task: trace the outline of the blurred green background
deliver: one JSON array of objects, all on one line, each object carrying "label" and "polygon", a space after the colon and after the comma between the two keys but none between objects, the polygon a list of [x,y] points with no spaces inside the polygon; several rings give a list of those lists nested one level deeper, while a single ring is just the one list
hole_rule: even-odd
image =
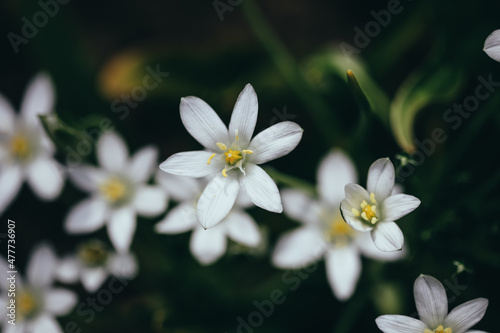
[{"label": "blurred green background", "polygon": [[[189,234],[170,236],[154,234],[153,225],[161,219],[140,219],[131,250],[139,256],[140,274],[89,323],[75,312],[58,320],[63,325],[74,320],[84,332],[237,332],[238,317],[247,318],[256,308],[253,302],[266,300],[275,288],[284,291],[286,299],[260,327],[250,329],[256,332],[378,332],[374,319],[380,314],[395,313],[410,315],[415,312],[412,289],[414,280],[421,272],[463,287],[448,287],[448,297],[457,296],[450,308],[477,297],[486,297],[491,301],[485,317],[475,328],[495,332],[494,317],[500,310],[497,277],[500,272],[499,236],[500,171],[498,167],[500,116],[500,92],[495,91],[458,126],[442,117],[447,110],[475,93],[479,75],[500,83],[500,65],[482,51],[485,38],[500,25],[500,4],[489,1],[400,1],[398,12],[361,47],[356,46],[357,28],[366,33],[367,24],[392,1],[189,1],[71,1],[59,5],[58,12],[15,52],[8,33],[22,34],[23,16],[33,23],[33,15],[44,9],[35,1],[5,0],[1,1],[0,91],[18,109],[27,82],[42,69],[51,75],[57,91],[56,109],[61,120],[78,130],[96,131],[102,118],[111,119],[116,130],[124,136],[132,152],[150,142],[160,147],[162,161],[175,152],[199,149],[200,145],[184,130],[179,115],[179,99],[190,94],[204,99],[227,124],[235,101],[246,82],[253,84],[259,98],[259,115],[256,133],[281,120],[294,120],[305,130],[302,142],[291,154],[269,164],[277,170],[315,184],[318,161],[335,145],[349,152],[357,166],[360,184],[365,185],[367,169],[374,160],[388,155],[403,174],[405,192],[421,198],[421,207],[398,223],[404,232],[410,255],[403,261],[385,264],[363,259],[363,271],[354,296],[347,302],[336,301],[327,282],[323,261],[313,272],[284,272],[270,266],[269,251],[281,233],[299,225],[285,217],[254,208],[249,212],[268,233],[268,253],[239,253],[236,248],[212,266],[202,268],[188,251]],[[1,218],[17,221],[17,262],[22,269],[32,246],[42,239],[52,242],[60,255],[74,250],[74,244],[91,236],[66,236],[61,225],[69,208],[85,196],[68,182],[58,200],[48,203],[40,201],[26,185]],[[116,109],[124,95],[142,83],[149,66],[170,74],[135,107]],[[442,128],[448,140],[435,144],[435,152],[427,155],[412,145],[414,136],[420,141],[430,138],[435,128]],[[57,159],[64,164],[67,158],[67,146],[74,147],[78,140],[62,131],[56,135]],[[353,70],[365,95],[345,78],[347,69]],[[343,42],[360,51],[347,58],[342,51]],[[398,155],[415,160],[417,165],[402,167]],[[83,302],[89,295],[78,285],[73,287]],[[299,287],[283,278],[284,273],[300,282]],[[102,228],[95,236],[107,241],[106,231]],[[459,274],[455,260],[466,266]],[[221,6],[223,21],[213,4]],[[95,162],[93,151],[87,162]]]}]

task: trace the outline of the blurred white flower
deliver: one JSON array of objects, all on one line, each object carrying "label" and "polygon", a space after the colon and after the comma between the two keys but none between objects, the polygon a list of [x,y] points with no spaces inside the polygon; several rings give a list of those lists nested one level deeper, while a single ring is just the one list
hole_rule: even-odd
[{"label": "blurred white flower", "polygon": [[221,223],[209,229],[205,229],[200,225],[196,212],[196,206],[203,187],[207,183],[202,180],[168,174],[161,172],[158,175],[158,183],[163,185],[170,195],[180,203],[167,214],[165,218],[155,226],[156,232],[166,234],[176,234],[193,230],[189,244],[191,252],[200,264],[207,265],[214,263],[226,252],[228,238],[242,245],[255,248],[261,243],[262,237],[256,222],[243,209],[252,206],[250,200],[240,193],[233,208]]},{"label": "blurred white flower", "polygon": [[420,275],[416,280],[414,286],[414,293],[417,310],[421,320],[401,315],[384,315],[380,316],[376,319],[376,323],[379,329],[385,333],[398,333],[402,332],[417,333],[486,333],[486,332],[475,330],[468,330],[481,320],[485,313],[488,305],[488,300],[484,298],[479,298],[465,303],[455,308],[448,315],[448,303],[445,289],[439,281],[431,276],[425,275]]},{"label": "blurred white flower", "polygon": [[314,199],[300,190],[288,189],[281,191],[285,214],[293,219],[303,223],[301,227],[286,233],[279,239],[272,256],[274,266],[285,269],[303,267],[325,257],[327,276],[331,287],[336,297],[340,300],[348,299],[353,293],[361,271],[361,255],[380,260],[395,260],[402,257],[403,252],[383,252],[377,249],[368,235],[353,229],[342,220],[339,208],[340,202],[344,196],[344,184],[357,181],[356,173],[353,163],[341,150],[335,150],[326,156],[320,164],[317,175],[319,200]]},{"label": "blurred white flower", "polygon": [[157,160],[157,149],[149,146],[138,151],[129,160],[127,148],[124,141],[117,134],[108,132],[102,135],[97,144],[97,159],[102,169],[91,166],[84,166],[76,167],[70,176],[75,185],[84,191],[89,192],[91,196],[71,209],[65,221],[65,228],[68,233],[75,234],[89,233],[101,228],[106,222],[109,237],[117,252],[122,253],[128,252],[136,227],[136,214],[149,217],[155,216],[165,211],[167,204],[167,195],[159,186],[146,184],[154,171]]},{"label": "blurred white flower", "polygon": [[369,169],[367,183],[367,190],[357,184],[347,184],[345,187],[345,198],[341,204],[342,215],[345,221],[355,229],[364,232],[371,231],[371,235],[376,247],[383,251],[397,251],[402,249],[404,242],[404,237],[402,231],[394,221],[406,215],[415,209],[420,205],[420,200],[414,196],[403,194],[392,194],[394,186],[395,172],[392,162],[387,158],[381,158],[374,162]]},{"label": "blurred white flower", "polygon": [[181,119],[188,132],[201,144],[208,150],[177,153],[173,155],[160,165],[161,170],[172,174],[197,178],[206,176],[210,176],[211,180],[202,193],[197,206],[198,219],[203,227],[210,228],[223,220],[232,208],[241,187],[255,205],[272,212],[282,213],[282,204],[277,186],[268,174],[258,165],[283,156],[292,151],[297,145],[301,139],[303,130],[295,123],[287,121],[279,123],[265,130],[252,138],[257,119],[258,107],[257,95],[251,85],[247,84],[235,104],[228,129],[215,112],[207,103],[200,99],[192,96],[183,98],[180,105],[180,111]]},{"label": "blurred white flower", "polygon": [[16,115],[10,103],[0,94],[0,215],[12,201],[19,191],[25,178],[36,195],[44,200],[51,200],[58,196],[63,186],[63,174],[59,171],[57,163],[53,158],[54,146],[43,130],[38,115],[51,112],[54,106],[55,92],[50,78],[45,74],[38,74],[29,84],[22,101],[19,116]]},{"label": "blurred white flower", "polygon": [[68,256],[62,259],[58,264],[56,271],[56,276],[59,281],[66,283],[75,283],[80,280],[85,289],[89,292],[95,292],[110,275],[122,278],[131,279],[137,274],[138,268],[137,258],[130,253],[119,254],[109,251],[105,245],[99,240],[93,239],[86,242],[80,246],[76,255]]},{"label": "blurred white flower", "polygon": [[[15,298],[8,296],[8,292],[10,283],[8,279],[11,274],[7,274],[9,264],[2,257],[0,260],[0,268],[1,272],[0,285],[2,292],[0,298],[0,309],[2,332],[7,333],[62,333],[63,331],[54,317],[66,315],[73,309],[77,302],[77,297],[75,293],[66,289],[58,288],[53,288],[52,286],[57,259],[52,249],[48,245],[42,244],[35,249],[28,262],[26,274],[28,279],[24,282],[18,272],[15,277]],[[10,311],[7,307],[11,305],[11,299],[15,299],[15,326],[8,323]]]},{"label": "blurred white flower", "polygon": [[492,32],[486,39],[484,45],[483,51],[490,57],[495,60],[500,62],[500,29]]}]

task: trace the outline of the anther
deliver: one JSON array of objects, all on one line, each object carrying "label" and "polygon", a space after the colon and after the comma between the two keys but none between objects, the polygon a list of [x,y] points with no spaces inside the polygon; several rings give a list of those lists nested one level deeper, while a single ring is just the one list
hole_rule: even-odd
[{"label": "anther", "polygon": [[212,158],[216,156],[215,152],[214,154],[211,155],[208,160],[207,165],[210,165]]},{"label": "anther", "polygon": [[217,142],[216,144],[221,150],[225,151],[227,148],[228,147],[224,144],[220,142]]}]

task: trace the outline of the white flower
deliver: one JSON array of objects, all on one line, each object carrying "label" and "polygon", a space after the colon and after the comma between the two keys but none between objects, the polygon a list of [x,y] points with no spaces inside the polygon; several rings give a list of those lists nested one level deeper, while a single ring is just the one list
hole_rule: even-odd
[{"label": "white flower", "polygon": [[256,93],[251,85],[247,84],[235,104],[228,129],[210,106],[202,100],[196,97],[186,97],[181,100],[180,109],[181,120],[189,133],[208,150],[202,151],[195,151],[178,153],[173,155],[159,166],[163,171],[173,174],[198,178],[210,175],[211,179],[200,197],[197,208],[197,213],[199,221],[204,228],[211,228],[226,217],[234,203],[241,187],[255,205],[272,212],[280,213],[282,209],[281,200],[277,186],[267,173],[257,165],[284,156],[293,150],[301,139],[303,130],[295,123],[287,121],[279,123],[263,131],[251,139],[256,124],[258,109],[258,103]]},{"label": "white flower", "polygon": [[109,251],[101,241],[93,239],[88,241],[80,246],[76,255],[68,256],[60,261],[56,270],[56,276],[59,281],[66,283],[74,283],[80,280],[85,288],[88,292],[95,292],[110,275],[128,279],[132,278],[136,275],[138,270],[136,257],[129,253],[119,254]]},{"label": "white flower", "polygon": [[190,242],[190,251],[200,264],[207,265],[211,264],[218,260],[226,251],[227,243],[227,238],[249,247],[256,247],[262,242],[262,237],[258,227],[253,218],[242,210],[252,205],[248,198],[241,194],[237,198],[236,203],[228,215],[224,218],[222,222],[210,229],[205,229],[199,224],[196,209],[197,202],[204,184],[206,183],[202,180],[172,175],[161,172],[158,176],[158,182],[180,203],[167,214],[165,218],[154,227],[158,233],[169,234],[177,234],[192,230]]},{"label": "white flower", "polygon": [[154,170],[157,159],[157,150],[149,146],[140,150],[129,159],[127,148],[124,141],[116,133],[104,133],[97,143],[97,161],[104,168],[100,169],[90,166],[79,166],[69,175],[76,186],[85,191],[90,192],[91,196],[71,209],[65,221],[65,228],[67,232],[73,234],[89,233],[101,228],[106,222],[109,237],[116,250],[120,253],[128,252],[136,227],[136,214],[149,217],[155,216],[161,213],[166,209],[167,197],[165,193],[158,185],[146,185]]},{"label": "white flower", "polygon": [[500,29],[494,31],[486,38],[483,50],[485,51],[488,56],[495,60],[500,62]]},{"label": "white flower", "polygon": [[487,332],[475,330],[468,330],[481,320],[485,313],[488,305],[488,300],[484,298],[479,298],[465,303],[455,308],[448,315],[448,304],[445,289],[441,283],[433,277],[426,275],[420,275],[416,280],[414,286],[414,293],[416,305],[420,320],[410,317],[399,315],[384,315],[380,316],[376,319],[376,323],[379,329],[385,333],[398,333],[402,332],[413,333],[485,333]]},{"label": "white flower", "polygon": [[279,239],[272,256],[272,262],[277,267],[285,269],[301,267],[325,257],[327,274],[330,285],[336,297],[341,300],[347,300],[353,293],[361,271],[361,255],[380,260],[394,260],[399,258],[404,254],[400,252],[383,252],[377,249],[370,238],[366,233],[356,231],[343,221],[339,209],[340,202],[344,196],[344,186],[348,183],[357,181],[356,172],[354,166],[348,157],[339,150],[335,150],[326,156],[320,164],[317,175],[319,200],[315,200],[301,190],[289,189],[282,191],[282,197],[285,213],[293,219],[304,223],[298,229],[288,232]]},{"label": "white flower", "polygon": [[394,186],[395,172],[392,162],[387,158],[381,158],[374,162],[369,169],[367,183],[367,190],[356,184],[347,184],[345,187],[345,198],[341,204],[341,209],[344,220],[355,229],[364,232],[371,231],[371,235],[376,247],[383,251],[396,251],[402,249],[404,242],[404,237],[401,230],[394,221],[406,215],[415,209],[420,205],[420,200],[413,196],[404,194],[398,194],[392,195]]},{"label": "white flower", "polygon": [[50,78],[44,74],[39,74],[29,84],[21,104],[20,113],[17,118],[11,104],[0,94],[0,215],[12,201],[18,192],[25,178],[37,196],[44,200],[51,200],[58,196],[63,186],[63,178],[53,157],[54,151],[53,144],[46,135],[37,116],[51,112],[54,104],[54,90]]},{"label": "white flower", "polygon": [[[63,331],[54,317],[68,314],[74,307],[77,301],[77,297],[75,293],[66,289],[52,287],[54,270],[55,270],[57,259],[52,249],[46,245],[40,245],[35,250],[28,261],[27,270],[27,280],[23,281],[19,273],[15,277],[15,298],[7,296],[10,288],[10,283],[7,279],[11,275],[6,273],[10,270],[8,264],[4,259],[0,259],[0,267],[1,271],[0,286],[2,293],[0,297],[0,311],[2,328],[2,332],[7,333],[62,333]],[[15,326],[6,322],[12,319],[7,315],[11,312],[7,308],[11,303],[11,299],[15,299]]]}]

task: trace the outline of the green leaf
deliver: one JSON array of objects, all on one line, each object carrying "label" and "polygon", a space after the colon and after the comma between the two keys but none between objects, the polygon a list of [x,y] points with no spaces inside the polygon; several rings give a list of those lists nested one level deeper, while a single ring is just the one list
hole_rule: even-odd
[{"label": "green leaf", "polygon": [[446,103],[452,100],[460,90],[463,84],[463,75],[461,71],[449,66],[441,66],[436,69],[427,67],[424,69],[418,70],[412,74],[405,80],[396,93],[390,108],[390,121],[393,134],[400,147],[406,152],[411,154],[415,150],[414,137],[414,122],[417,114],[426,107],[432,104],[441,103]]}]

